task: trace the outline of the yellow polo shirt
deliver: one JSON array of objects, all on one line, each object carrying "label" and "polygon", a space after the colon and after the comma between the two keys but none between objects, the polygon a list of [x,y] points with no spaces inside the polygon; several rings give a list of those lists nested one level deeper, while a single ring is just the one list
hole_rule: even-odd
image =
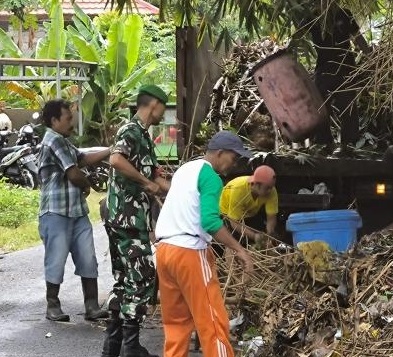
[{"label": "yellow polo shirt", "polygon": [[251,194],[251,186],[248,180],[249,176],[242,176],[234,179],[227,183],[221,194],[220,201],[220,209],[221,213],[227,215],[230,219],[238,220],[255,216],[264,204],[265,206],[266,215],[273,215],[278,213],[278,197],[276,188],[273,188],[269,195],[265,197],[259,197],[255,200]]}]

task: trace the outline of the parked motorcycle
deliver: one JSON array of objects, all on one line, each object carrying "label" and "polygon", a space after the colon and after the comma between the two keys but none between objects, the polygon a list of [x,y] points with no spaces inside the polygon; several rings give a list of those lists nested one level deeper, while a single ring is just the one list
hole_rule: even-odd
[{"label": "parked motorcycle", "polygon": [[[36,134],[36,129],[42,125],[40,124],[29,123],[24,125],[20,128],[18,132],[18,136],[16,141],[16,145],[22,145],[27,144],[32,147],[34,153],[38,152],[40,147],[39,143],[41,142],[39,135]],[[33,113],[32,117],[33,121],[37,121],[39,118],[39,113],[35,112],[37,113]]]},{"label": "parked motorcycle", "polygon": [[[107,192],[107,186],[109,175],[109,171],[110,165],[108,161],[105,160],[93,166],[87,166],[80,169],[83,171],[90,183],[92,188],[97,192]],[[92,147],[88,148],[79,148],[78,150],[83,153],[89,153],[99,151],[108,148],[104,147]]]},{"label": "parked motorcycle", "polygon": [[11,183],[23,186],[32,189],[38,188],[38,168],[36,164],[36,157],[32,152],[32,148],[28,145],[18,145],[10,147],[5,147],[9,137],[13,132],[8,130],[0,131],[0,178],[4,178]]}]

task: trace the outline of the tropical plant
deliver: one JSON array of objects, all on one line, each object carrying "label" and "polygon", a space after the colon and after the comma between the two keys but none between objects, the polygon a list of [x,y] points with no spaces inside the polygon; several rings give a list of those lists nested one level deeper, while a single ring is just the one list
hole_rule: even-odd
[{"label": "tropical plant", "polygon": [[[144,30],[140,47],[138,60],[136,64],[136,68],[141,68],[146,64],[158,58],[175,58],[176,54],[176,48],[175,27],[173,21],[159,22],[157,16],[143,16],[144,26]],[[167,66],[157,69],[154,73],[148,74],[144,77],[144,82],[159,85],[165,92],[170,93],[170,100],[174,102],[176,89],[176,78],[175,61],[173,63]]]},{"label": "tropical plant", "polygon": [[[175,92],[174,69],[175,64],[174,53],[174,40],[170,38],[168,29],[161,31],[166,33],[166,37],[171,49],[167,51],[164,47],[157,46],[157,51],[151,51],[144,46],[144,61],[138,61],[143,28],[143,19],[137,15],[110,16],[112,20],[104,35],[100,33],[99,29],[85,13],[76,5],[73,20],[73,25],[69,25],[65,31],[60,0],[52,0],[50,10],[50,21],[44,24],[46,35],[38,42],[35,54],[35,58],[47,58],[60,59],[69,58],[98,63],[98,67],[89,84],[84,89],[84,95],[82,107],[85,119],[85,128],[98,143],[108,144],[111,135],[109,131],[120,122],[128,113],[127,104],[135,98],[139,86],[143,83],[165,83],[164,89],[172,91],[172,100]],[[29,101],[31,107],[39,107],[47,100],[56,96],[55,82],[34,82],[30,83],[8,82],[6,89]],[[0,39],[3,45],[0,49],[0,56],[17,58],[24,56],[17,45],[0,28]],[[76,86],[72,83],[62,83],[62,96],[72,100],[77,94]],[[155,29],[151,29],[146,42],[155,47],[161,41],[152,41]],[[0,88],[4,94],[4,88]],[[157,28],[162,26],[157,24]]]},{"label": "tropical plant", "polygon": [[22,21],[24,21],[25,15],[29,13],[30,10],[40,8],[38,7],[46,6],[48,2],[48,0],[2,0],[0,4],[0,10],[8,11],[13,13],[14,15]]},{"label": "tropical plant", "polygon": [[101,144],[108,145],[115,127],[127,116],[129,111],[127,105],[134,99],[140,84],[146,83],[149,75],[163,68],[174,67],[174,56],[153,58],[145,64],[138,68],[136,66],[140,52],[140,46],[143,29],[143,19],[137,14],[125,14],[119,17],[114,17],[109,28],[105,39],[91,19],[75,4],[74,6],[75,14],[73,18],[73,25],[67,26],[67,33],[74,50],[75,57],[85,61],[98,62],[98,67],[87,89],[82,102],[86,128],[94,138],[98,136],[98,140]]},{"label": "tropical plant", "polygon": [[37,43],[35,55],[36,59],[62,59],[64,58],[67,39],[66,33],[64,29],[64,20],[62,8],[61,0],[52,0],[49,13],[49,17],[50,21],[43,24],[47,31],[44,36]]},{"label": "tropical plant", "polygon": [[17,33],[17,43],[18,47],[22,48],[23,39],[22,36],[24,30],[28,30],[29,34],[28,48],[30,51],[33,47],[33,41],[35,32],[38,28],[38,20],[36,15],[31,13],[34,10],[47,6],[49,0],[3,0],[0,4],[0,10],[7,11],[13,14],[9,17],[9,22],[11,26]]},{"label": "tropical plant", "polygon": [[[143,32],[140,44],[138,60],[135,66],[135,71],[148,63],[158,58],[165,57],[175,57],[176,48],[175,29],[173,21],[169,21],[164,23],[159,21],[156,16],[147,15],[142,17],[144,25]],[[144,79],[145,83],[153,83],[158,85],[164,89],[167,93],[172,93],[172,98],[175,92],[176,72],[174,67],[169,65],[155,71],[154,74],[146,75]],[[94,18],[93,22],[104,39],[107,38],[110,25],[122,15],[115,11],[108,11]]]},{"label": "tropical plant", "polygon": [[[315,5],[321,4],[326,9],[335,4],[351,9],[354,14],[365,18],[378,12],[383,12],[390,0],[289,0],[185,0],[160,0],[160,19],[164,19],[168,15],[175,20],[175,25],[180,27],[191,26],[199,26],[200,32],[200,39],[206,32],[212,40],[215,30],[220,32],[215,41],[231,41],[230,28],[232,21],[229,25],[223,21],[229,16],[236,19],[238,29],[244,28],[249,35],[263,36],[268,32],[274,35],[275,39],[283,38],[292,32],[292,23],[307,15]],[[135,8],[134,0],[107,0],[107,4],[121,11]]]},{"label": "tropical plant", "polygon": [[[66,33],[64,29],[64,22],[61,4],[60,0],[52,0],[49,15],[49,21],[44,23],[44,27],[46,31],[45,35],[38,41],[35,52],[35,58],[40,59],[64,59],[66,44]],[[18,102],[22,98],[27,101],[29,107],[34,108],[40,108],[48,100],[56,96],[56,89],[55,82],[34,81],[26,83],[14,81],[10,81],[2,85],[3,89],[18,95],[18,98],[13,98]],[[3,45],[0,51],[0,57],[5,57],[18,58],[25,57],[23,53],[7,34],[4,30],[0,29],[0,40]],[[75,99],[76,95],[74,82],[62,83],[62,97],[69,99]],[[29,74],[33,76],[42,74],[38,70],[28,67],[27,70]],[[17,68],[6,68],[7,75],[16,75]]]},{"label": "tropical plant", "polygon": [[120,14],[118,11],[107,11],[103,13],[102,13],[95,17],[94,16],[93,22],[99,32],[103,37],[105,40],[107,37],[108,33],[111,23],[119,18]]}]

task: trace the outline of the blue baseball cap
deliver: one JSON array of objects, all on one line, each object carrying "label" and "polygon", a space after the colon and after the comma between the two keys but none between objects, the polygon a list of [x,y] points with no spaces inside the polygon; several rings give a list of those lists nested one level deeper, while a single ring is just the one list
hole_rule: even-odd
[{"label": "blue baseball cap", "polygon": [[252,152],[248,151],[244,146],[242,141],[239,136],[230,131],[224,130],[217,133],[209,140],[207,148],[209,150],[225,150],[232,151],[236,153],[242,157],[248,158],[252,158]]}]

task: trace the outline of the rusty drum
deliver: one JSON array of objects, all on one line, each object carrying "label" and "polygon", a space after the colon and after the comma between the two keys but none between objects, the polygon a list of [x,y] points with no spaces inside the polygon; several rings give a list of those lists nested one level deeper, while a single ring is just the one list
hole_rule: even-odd
[{"label": "rusty drum", "polygon": [[303,66],[296,61],[286,50],[280,50],[257,64],[253,69],[253,78],[258,87],[261,98],[263,98],[267,108],[284,136],[293,141],[298,141],[308,137],[327,119],[327,111],[320,93]]}]

